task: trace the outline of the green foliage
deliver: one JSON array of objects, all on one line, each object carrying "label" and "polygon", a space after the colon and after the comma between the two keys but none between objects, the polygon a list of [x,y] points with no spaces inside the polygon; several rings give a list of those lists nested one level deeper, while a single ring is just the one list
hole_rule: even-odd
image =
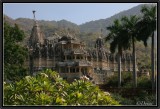
[{"label": "green foliage", "polygon": [[110,95],[103,92],[96,86],[90,82],[89,81],[81,80],[76,80],[70,84],[61,78],[58,73],[55,72],[47,69],[47,70],[40,72],[35,76],[27,76],[21,80],[17,82],[13,83],[5,83],[4,81],[4,105],[120,105],[117,101],[113,99]]},{"label": "green foliage", "polygon": [[115,73],[114,75],[107,78],[105,86],[108,87],[118,87],[118,73]]},{"label": "green foliage", "polygon": [[[131,80],[132,82],[132,72],[122,72],[122,84],[121,82],[122,86],[123,87],[127,88],[128,87],[132,87]],[[108,77],[105,85],[107,87],[118,87],[118,74],[116,71],[115,73],[112,77],[111,75],[109,78]]]},{"label": "green foliage", "polygon": [[[142,102],[142,101],[146,103],[149,103],[149,105],[156,105],[156,95],[148,94],[148,93],[144,91],[143,93],[138,96],[134,97],[133,102],[134,105],[139,105],[136,103],[141,102]],[[144,105],[146,104],[141,104]]]},{"label": "green foliage", "polygon": [[153,34],[154,37],[154,31],[156,30],[157,18],[156,12],[157,6],[155,5],[151,5],[150,7],[146,5],[144,5],[141,9],[141,11],[142,15],[143,15],[141,20],[138,22],[137,26],[139,29],[139,31],[138,32],[142,35],[138,37],[138,40],[142,40],[143,41],[145,46],[147,46],[147,41],[150,36],[151,38]]},{"label": "green foliage", "polygon": [[152,85],[152,83],[150,79],[151,78],[146,76],[142,76],[138,78],[137,81],[138,82],[137,86],[140,88],[146,88],[151,89]]},{"label": "green foliage", "polygon": [[114,93],[111,94],[114,99],[118,101],[119,101],[120,104],[125,105],[133,105],[134,104],[134,100],[130,100],[132,99],[122,97],[120,94],[116,93],[112,94]]},{"label": "green foliage", "polygon": [[[132,88],[133,83],[132,82],[132,77],[133,79],[132,74],[133,76],[132,72],[122,72],[122,87],[125,88]],[[138,88],[146,88],[150,89],[151,87],[151,81],[150,77],[145,76],[141,76],[137,78],[137,84]],[[115,73],[116,74],[108,78],[106,83],[105,86],[108,87],[118,87],[118,75],[119,74]]]},{"label": "green foliage", "polygon": [[[116,100],[119,101],[120,104],[125,105],[139,105],[136,103],[141,102],[150,103],[151,105],[155,105],[156,103],[156,95],[152,93],[151,86],[152,88],[152,83],[150,79],[150,77],[144,76],[138,77],[137,80],[137,88],[133,88],[132,77],[132,73],[130,72],[122,72],[122,86],[121,88],[117,88],[118,86],[118,79],[117,72],[114,76],[110,77],[107,81],[107,84],[103,86],[108,92],[108,88],[110,92],[113,92],[111,93],[112,97]],[[146,104],[141,104],[144,105]]]},{"label": "green foliage", "polygon": [[13,26],[12,28],[9,24],[5,23],[4,24],[4,79],[7,80],[18,80],[24,76],[26,75],[26,70],[23,66],[23,64],[27,55],[27,49],[23,47],[18,44],[20,42],[24,39],[25,35],[24,37],[24,33],[23,31],[19,29],[18,25],[15,24],[14,28]]},{"label": "green foliage", "polygon": [[[115,100],[119,101],[120,104],[125,105],[139,105],[141,104],[137,104],[142,102],[146,103],[150,103],[147,105],[151,106],[149,105],[156,105],[156,96],[151,94],[147,94],[149,93],[145,91],[141,91],[139,94],[139,95],[132,97],[134,98],[130,98],[122,97],[120,94],[116,93],[111,93],[111,95]],[[144,105],[146,104],[142,104],[140,105]]]},{"label": "green foliage", "polygon": [[122,77],[122,87],[127,88],[132,88],[133,86],[132,79],[133,77],[132,74],[133,76],[132,72],[123,72]]}]

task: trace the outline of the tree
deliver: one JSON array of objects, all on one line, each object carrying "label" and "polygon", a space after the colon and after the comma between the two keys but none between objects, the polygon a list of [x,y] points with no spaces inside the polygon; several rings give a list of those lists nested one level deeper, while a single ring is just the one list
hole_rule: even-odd
[{"label": "tree", "polygon": [[11,81],[18,80],[22,77],[26,75],[26,70],[23,66],[25,59],[27,55],[27,50],[18,43],[21,42],[24,38],[25,36],[23,31],[19,29],[18,25],[14,24],[16,25],[13,27],[12,27],[7,23],[5,21],[4,26],[4,80],[9,80]]},{"label": "tree", "polygon": [[138,39],[143,41],[145,46],[147,46],[147,41],[149,37],[152,37],[152,41],[151,46],[152,50],[151,51],[151,57],[152,69],[151,67],[152,71],[152,90],[154,90],[155,86],[155,56],[154,58],[155,52],[154,54],[155,49],[154,44],[155,46],[154,41],[155,40],[154,37],[155,39],[154,33],[156,29],[156,24],[157,20],[156,13],[156,6],[154,5],[150,6],[152,7],[143,6],[141,9],[142,15],[143,13],[142,19],[138,22],[137,26],[139,29],[139,31],[138,32],[142,35],[138,37]]},{"label": "tree", "polygon": [[132,15],[134,16],[126,17],[127,16],[122,17],[121,22],[122,20],[123,29],[124,29],[127,31],[122,35],[125,36],[125,39],[123,43],[127,43],[125,44],[129,46],[125,46],[129,48],[132,46],[133,64],[133,75],[134,87],[137,87],[137,76],[136,67],[137,69],[136,64],[136,57],[135,44],[137,39],[136,39],[139,35],[137,32],[138,28],[136,28],[137,22],[139,21],[139,17],[136,17],[136,15]]},{"label": "tree", "polygon": [[126,47],[125,42],[124,44],[122,40],[124,39],[123,36],[124,32],[125,32],[122,28],[122,26],[119,20],[117,18],[115,21],[114,19],[114,24],[111,26],[107,27],[107,30],[111,31],[110,32],[106,38],[106,41],[110,40],[111,41],[110,46],[110,50],[113,54],[117,48],[118,50],[118,85],[120,88],[121,84],[121,62],[122,50],[125,49],[126,49]]}]

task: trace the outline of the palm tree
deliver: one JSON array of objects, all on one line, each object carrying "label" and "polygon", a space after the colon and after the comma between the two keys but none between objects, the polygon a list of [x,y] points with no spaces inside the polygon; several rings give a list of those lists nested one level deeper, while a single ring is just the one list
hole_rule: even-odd
[{"label": "palm tree", "polygon": [[137,39],[135,38],[138,37],[139,33],[138,35],[136,25],[139,20],[139,19],[136,15],[132,15],[134,16],[126,17],[127,16],[122,17],[121,22],[122,20],[123,29],[126,30],[125,34],[123,34],[125,37],[124,44],[125,42],[127,46],[125,47],[128,47],[130,50],[131,45],[132,47],[133,63],[133,75],[134,87],[137,87],[137,76],[136,67],[137,69],[136,64],[136,57],[135,44]]},{"label": "palm tree", "polygon": [[123,48],[125,48],[123,43],[122,42],[123,38],[122,37],[123,33],[122,26],[119,20],[117,18],[115,21],[114,19],[114,24],[111,26],[107,27],[107,30],[111,31],[110,32],[106,38],[106,41],[110,40],[111,41],[110,46],[110,51],[113,53],[115,53],[115,50],[118,49],[118,85],[120,88],[121,84],[121,60],[122,52]]},{"label": "palm tree", "polygon": [[149,37],[152,37],[152,41],[151,48],[152,48],[151,53],[151,57],[152,69],[151,67],[152,71],[152,90],[154,90],[155,86],[155,64],[154,49],[155,49],[154,44],[154,39],[155,41],[154,36],[155,38],[154,33],[156,29],[156,24],[157,20],[156,13],[156,5],[153,5],[150,7],[144,5],[141,9],[142,15],[143,13],[142,19],[138,22],[137,26],[139,29],[138,33],[139,32],[141,35],[142,36],[136,38],[143,41],[145,46],[147,46],[147,41]]}]

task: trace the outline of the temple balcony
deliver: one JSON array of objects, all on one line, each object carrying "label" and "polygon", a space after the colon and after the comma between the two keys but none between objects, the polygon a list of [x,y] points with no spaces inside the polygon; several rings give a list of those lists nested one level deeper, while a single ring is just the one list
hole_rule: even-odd
[{"label": "temple balcony", "polygon": [[91,62],[87,61],[79,61],[75,63],[77,64],[75,65],[80,66],[92,66]]},{"label": "temple balcony", "polygon": [[72,53],[72,50],[64,50],[64,55],[67,55]]},{"label": "temple balcony", "polygon": [[75,49],[71,52],[74,54],[84,54],[84,51],[80,49]]},{"label": "temple balcony", "polygon": [[70,43],[79,44],[80,44],[80,41],[78,40],[71,40]]},{"label": "temple balcony", "polygon": [[67,66],[74,66],[75,64],[75,62],[67,62]]},{"label": "temple balcony", "polygon": [[64,55],[68,55],[72,53],[73,54],[84,54],[84,51],[80,49],[65,49],[64,51]]},{"label": "temple balcony", "polygon": [[66,66],[67,65],[66,62],[58,62],[57,65],[63,67],[61,66]]},{"label": "temple balcony", "polygon": [[66,62],[60,62],[56,63],[59,64],[57,65],[61,67],[70,66],[74,66],[75,64],[76,63],[72,61],[68,61]]}]

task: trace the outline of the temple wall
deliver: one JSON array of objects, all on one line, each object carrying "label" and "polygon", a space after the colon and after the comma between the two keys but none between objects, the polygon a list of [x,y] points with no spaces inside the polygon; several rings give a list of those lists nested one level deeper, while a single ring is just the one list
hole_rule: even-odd
[{"label": "temple wall", "polygon": [[33,63],[34,67],[39,67],[39,59],[37,58],[33,60]]},{"label": "temple wall", "polygon": [[42,67],[46,67],[46,60],[47,59],[43,58],[41,60],[41,65]]},{"label": "temple wall", "polygon": [[48,59],[47,63],[48,61],[48,67],[52,67],[54,64],[53,60],[54,61],[53,59]]}]

